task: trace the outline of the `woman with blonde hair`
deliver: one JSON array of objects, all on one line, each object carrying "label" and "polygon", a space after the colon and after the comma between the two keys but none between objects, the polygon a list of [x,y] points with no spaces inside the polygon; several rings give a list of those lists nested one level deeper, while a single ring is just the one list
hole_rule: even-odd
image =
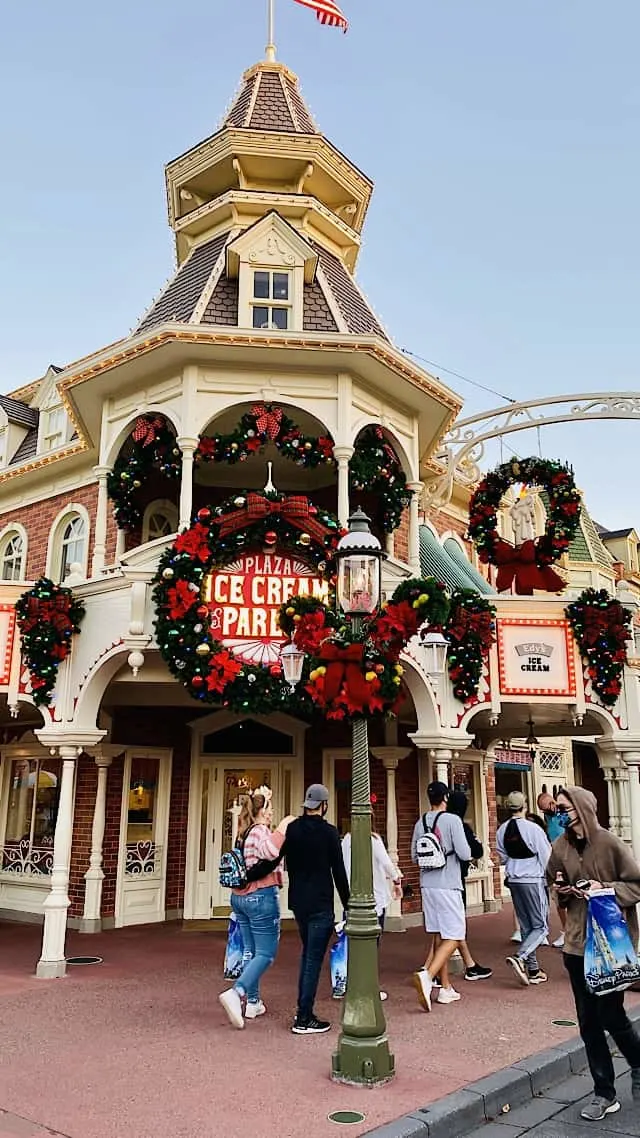
[{"label": "woman with blonde hair", "polygon": [[273,814],[271,789],[264,786],[241,797],[236,844],[241,848],[248,873],[248,884],[243,888],[233,889],[231,893],[231,907],[236,917],[244,946],[244,967],[233,986],[220,994],[219,999],[232,1025],[240,1029],[244,1028],[246,1019],[254,1019],[265,1014],[266,1008],[260,996],[260,983],[262,976],[274,961],[279,943],[280,925],[279,891],[282,886],[282,873],[279,867],[280,853],[291,816],[284,818],[273,833],[271,829]]}]

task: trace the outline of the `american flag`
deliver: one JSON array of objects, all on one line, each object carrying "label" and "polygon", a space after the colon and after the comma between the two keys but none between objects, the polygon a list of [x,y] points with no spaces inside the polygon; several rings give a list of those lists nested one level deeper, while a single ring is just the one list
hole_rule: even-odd
[{"label": "american flag", "polygon": [[318,21],[325,25],[341,28],[346,33],[349,25],[346,17],[334,0],[296,0],[296,2],[315,11]]}]

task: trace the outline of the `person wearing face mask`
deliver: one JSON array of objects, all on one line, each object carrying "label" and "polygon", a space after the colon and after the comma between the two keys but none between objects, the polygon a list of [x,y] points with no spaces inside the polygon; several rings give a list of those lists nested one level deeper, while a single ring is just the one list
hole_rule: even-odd
[{"label": "person wearing face mask", "polygon": [[640,868],[626,843],[598,824],[596,797],[589,791],[580,787],[569,787],[558,791],[556,815],[565,833],[554,842],[547,870],[547,879],[566,911],[565,941],[563,959],[572,987],[580,1030],[594,1084],[594,1099],[581,1113],[581,1117],[590,1121],[599,1121],[621,1108],[616,1096],[614,1067],[606,1036],[608,1031],[631,1068],[631,1084],[634,1103],[640,1104],[640,1038],[625,1013],[623,991],[596,996],[587,988],[584,972],[584,958],[587,916],[587,895],[590,890],[612,887],[627,923],[633,944],[637,947],[639,931],[635,905],[640,901]]},{"label": "person wearing face mask", "polygon": [[320,784],[312,784],[307,790],[303,806],[303,815],[288,824],[283,850],[289,879],[289,907],[294,913],[302,944],[298,992],[298,1007],[292,1030],[294,1034],[314,1034],[329,1031],[331,1024],[315,1016],[314,1004],[324,957],[334,929],[334,883],[345,911],[349,902],[349,888],[338,831],[325,820],[329,799],[328,789]]}]

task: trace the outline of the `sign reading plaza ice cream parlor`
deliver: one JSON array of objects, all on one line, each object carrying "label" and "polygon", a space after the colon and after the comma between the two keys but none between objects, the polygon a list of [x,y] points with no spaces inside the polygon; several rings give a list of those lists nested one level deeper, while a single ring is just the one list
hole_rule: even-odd
[{"label": "sign reading plaza ice cream parlor", "polygon": [[521,619],[498,619],[497,634],[500,690],[503,695],[573,696],[576,692],[576,681],[573,643],[570,636],[568,622],[562,619]]},{"label": "sign reading plaza ice cream parlor", "polygon": [[273,664],[278,660],[283,634],[278,624],[279,607],[293,597],[312,596],[327,604],[329,597],[329,585],[299,558],[288,555],[268,552],[245,555],[209,575],[204,585],[203,598],[210,611],[211,633],[244,662],[256,664]]}]

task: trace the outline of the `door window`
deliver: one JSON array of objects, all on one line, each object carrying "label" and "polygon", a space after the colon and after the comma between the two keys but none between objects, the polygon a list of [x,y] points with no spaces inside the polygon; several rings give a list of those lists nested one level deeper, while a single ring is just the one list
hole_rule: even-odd
[{"label": "door window", "polygon": [[53,844],[57,814],[62,760],[53,758],[41,759],[22,759],[12,760],[5,834],[5,842],[2,852],[1,868],[3,872],[30,875],[50,875],[53,867]]},{"label": "door window", "polygon": [[135,876],[154,873],[160,869],[161,861],[161,848],[156,844],[157,808],[157,797],[160,766],[160,760],[156,758],[134,756],[132,760],[128,800],[127,820],[125,873],[129,876]]}]

